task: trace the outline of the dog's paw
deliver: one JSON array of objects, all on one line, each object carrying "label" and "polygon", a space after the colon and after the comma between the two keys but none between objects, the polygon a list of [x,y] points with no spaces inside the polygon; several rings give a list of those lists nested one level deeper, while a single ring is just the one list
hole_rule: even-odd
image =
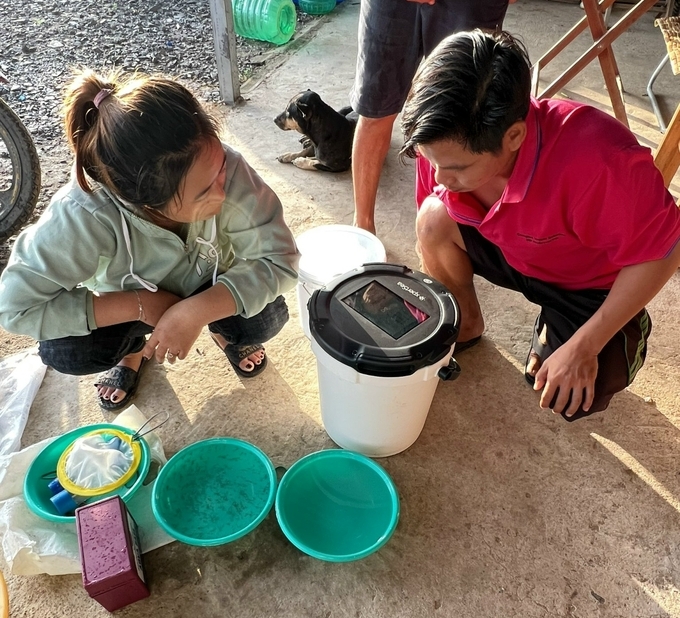
[{"label": "dog's paw", "polygon": [[299,157],[299,153],[288,152],[281,155],[277,157],[277,160],[282,163],[294,163],[297,157],[298,159]]},{"label": "dog's paw", "polygon": [[319,162],[316,158],[298,157],[292,161],[293,165],[301,169],[305,170],[314,171],[318,171],[316,166]]}]

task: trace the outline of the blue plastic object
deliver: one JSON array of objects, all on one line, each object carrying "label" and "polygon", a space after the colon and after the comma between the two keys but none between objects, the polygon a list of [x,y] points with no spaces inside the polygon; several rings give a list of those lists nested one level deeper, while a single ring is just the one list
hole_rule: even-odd
[{"label": "blue plastic object", "polygon": [[345,562],[363,558],[376,551],[388,541],[396,527],[399,515],[399,499],[394,483],[382,467],[367,457],[355,452],[343,450],[327,450],[310,454],[293,464],[281,480],[276,499],[276,516],[283,531],[289,540],[302,551],[318,559],[334,562]]},{"label": "blue plastic object", "polygon": [[191,545],[207,546],[224,544],[240,538],[255,528],[266,516],[273,505],[276,489],[276,476],[274,467],[266,455],[252,444],[233,438],[214,438],[194,443],[176,453],[161,470],[156,481],[152,497],[152,509],[157,520],[163,529],[174,538]]},{"label": "blue plastic object", "polygon": [[58,513],[62,515],[74,514],[76,509],[85,499],[82,498],[78,500],[68,492],[65,490],[62,491],[52,496],[50,500]]},{"label": "blue plastic object", "polygon": [[[133,430],[117,425],[108,422],[81,427],[66,433],[55,439],[42,450],[34,460],[28,470],[24,480],[24,497],[29,508],[37,515],[50,521],[64,523],[75,523],[75,515],[63,515],[59,513],[50,499],[53,495],[50,486],[50,479],[54,477],[58,461],[65,449],[81,436],[87,433],[101,429],[114,429],[133,435]],[[102,499],[111,495],[118,495],[125,501],[130,499],[142,484],[148,472],[151,460],[148,445],[144,439],[140,437],[139,441],[142,453],[139,467],[130,481],[124,486],[110,493],[97,498]]]},{"label": "blue plastic object", "polygon": [[48,484],[48,488],[53,497],[54,496],[58,494],[63,491],[64,491],[64,489],[59,482],[59,480],[55,478],[51,480]]}]

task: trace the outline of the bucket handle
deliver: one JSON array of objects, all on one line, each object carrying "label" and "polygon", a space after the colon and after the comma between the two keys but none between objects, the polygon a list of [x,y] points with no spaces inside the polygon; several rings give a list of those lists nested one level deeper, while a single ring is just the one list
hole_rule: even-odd
[{"label": "bucket handle", "polygon": [[440,379],[444,381],[450,380],[454,380],[458,378],[461,372],[461,367],[454,358],[451,358],[447,366],[441,367],[437,374]]},{"label": "bucket handle", "polygon": [[307,282],[305,281],[299,281],[300,284],[302,288],[306,291],[309,296],[311,296],[316,289],[324,289],[324,286],[320,287],[322,288],[317,287],[313,289],[310,291],[306,286]]}]

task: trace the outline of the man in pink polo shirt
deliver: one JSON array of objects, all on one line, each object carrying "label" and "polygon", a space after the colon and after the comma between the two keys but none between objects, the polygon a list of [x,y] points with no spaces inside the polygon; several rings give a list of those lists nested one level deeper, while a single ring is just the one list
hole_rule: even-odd
[{"label": "man in pink polo shirt", "polygon": [[506,33],[491,34],[475,31],[449,36],[431,53],[416,76],[403,111],[402,126],[405,138],[401,156],[417,157],[417,239],[424,270],[448,286],[460,304],[462,317],[457,352],[477,343],[485,327],[472,279],[476,273],[494,284],[521,292],[527,299],[541,307],[525,368],[526,378],[541,395],[539,405],[572,420],[606,408],[614,394],[629,385],[644,362],[651,321],[645,307],[680,265],[680,211],[665,188],[648,149],[639,145],[634,135],[614,118],[594,108],[569,101],[533,99],[530,95],[530,64],[524,47]]}]

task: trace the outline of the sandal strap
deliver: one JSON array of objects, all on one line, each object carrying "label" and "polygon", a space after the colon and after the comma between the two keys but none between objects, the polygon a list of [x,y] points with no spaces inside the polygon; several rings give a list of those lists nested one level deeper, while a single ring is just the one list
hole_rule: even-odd
[{"label": "sandal strap", "polygon": [[[215,343],[225,355],[231,366],[238,375],[244,378],[248,378],[255,377],[263,371],[267,364],[267,358],[264,354],[264,347],[262,344],[257,344],[242,346],[236,346],[232,344],[227,344],[224,349],[212,332],[211,337]],[[240,367],[240,363],[246,358],[252,354],[261,350],[263,353],[263,357],[260,364],[252,363],[254,367],[250,370],[245,370]]]},{"label": "sandal strap", "polygon": [[238,347],[240,346],[232,346],[234,352],[239,360],[241,361],[252,354],[256,352],[264,349],[261,344],[253,344],[253,345]]},{"label": "sandal strap", "polygon": [[137,376],[138,372],[129,367],[121,366],[116,366],[98,376],[94,385],[108,387],[128,392],[134,385],[137,380]]}]

